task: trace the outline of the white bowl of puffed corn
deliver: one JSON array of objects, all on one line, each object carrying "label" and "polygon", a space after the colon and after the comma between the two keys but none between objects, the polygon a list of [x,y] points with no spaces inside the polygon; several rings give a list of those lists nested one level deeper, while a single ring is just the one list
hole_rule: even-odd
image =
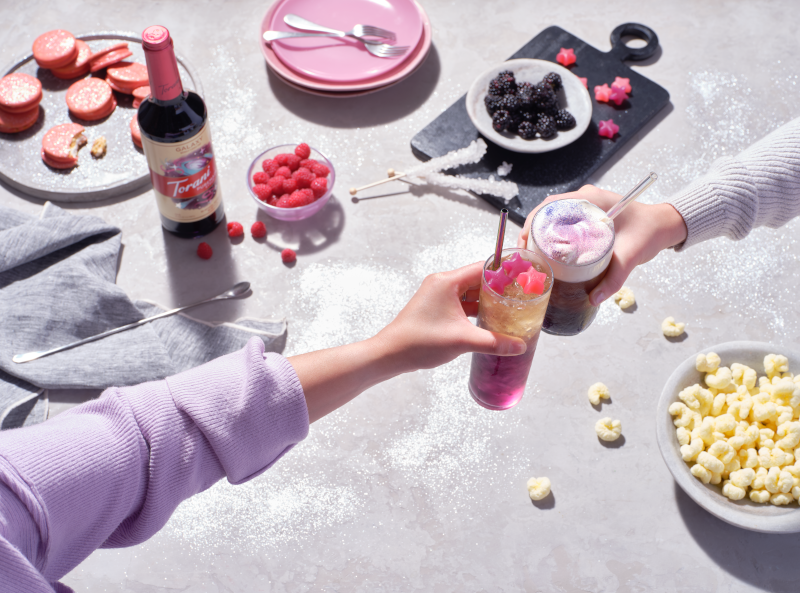
[{"label": "white bowl of puffed corn", "polygon": [[696,503],[717,517],[740,528],[767,533],[800,533],[800,375],[800,352],[792,348],[761,342],[736,341],[711,347],[686,360],[672,373],[663,390],[657,408],[657,439],[661,453],[676,482]]}]

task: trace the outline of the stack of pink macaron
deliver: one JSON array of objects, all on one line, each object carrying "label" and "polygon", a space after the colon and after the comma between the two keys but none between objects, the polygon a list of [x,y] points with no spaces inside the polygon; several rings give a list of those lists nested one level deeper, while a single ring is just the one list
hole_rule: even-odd
[{"label": "stack of pink macaron", "polygon": [[25,73],[12,73],[0,79],[0,132],[7,133],[16,133],[26,130],[35,124],[39,116],[39,104],[42,98],[42,85],[38,79]]}]

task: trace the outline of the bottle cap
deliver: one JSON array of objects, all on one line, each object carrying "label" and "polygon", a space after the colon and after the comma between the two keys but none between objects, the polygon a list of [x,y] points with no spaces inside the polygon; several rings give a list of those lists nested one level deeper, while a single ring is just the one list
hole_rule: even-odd
[{"label": "bottle cap", "polygon": [[145,29],[142,34],[142,41],[144,49],[149,50],[159,50],[167,48],[171,45],[171,40],[169,32],[165,27],[158,25],[153,25]]}]

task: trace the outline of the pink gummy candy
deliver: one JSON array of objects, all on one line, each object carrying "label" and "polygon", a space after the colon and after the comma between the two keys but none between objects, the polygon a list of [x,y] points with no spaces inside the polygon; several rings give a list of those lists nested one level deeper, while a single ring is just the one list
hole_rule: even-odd
[{"label": "pink gummy candy", "polygon": [[610,95],[609,100],[614,102],[614,103],[619,106],[628,99],[628,95],[622,87],[612,86]]},{"label": "pink gummy candy", "polygon": [[611,92],[611,88],[606,84],[600,86],[595,86],[594,89],[595,95],[595,99],[599,102],[608,102]]},{"label": "pink gummy candy", "polygon": [[588,90],[588,78],[584,77],[578,77],[579,79]]},{"label": "pink gummy candy", "polygon": [[627,95],[631,93],[632,89],[629,78],[616,77],[613,83],[612,82],[612,87],[617,87],[623,89]]},{"label": "pink gummy candy", "polygon": [[514,281],[505,274],[504,270],[501,269],[497,271],[485,270],[484,274],[487,281],[488,286],[498,294],[503,295],[506,286]]},{"label": "pink gummy candy", "polygon": [[619,126],[614,123],[612,118],[608,120],[601,120],[599,123],[599,135],[609,138],[613,138],[613,136],[617,134],[619,130]]},{"label": "pink gummy candy", "polygon": [[525,294],[531,294],[533,293],[541,295],[544,291],[544,283],[547,276],[545,273],[538,272],[535,268],[531,267],[529,271],[521,273],[517,276],[517,281],[522,288]]},{"label": "pink gummy candy", "polygon": [[556,61],[560,64],[566,67],[575,63],[576,61],[576,57],[572,48],[561,48],[559,53],[557,54]]},{"label": "pink gummy candy", "polygon": [[532,263],[520,257],[519,253],[515,253],[512,257],[502,263],[502,267],[505,273],[509,278],[514,279],[521,273],[526,271],[532,267]]}]

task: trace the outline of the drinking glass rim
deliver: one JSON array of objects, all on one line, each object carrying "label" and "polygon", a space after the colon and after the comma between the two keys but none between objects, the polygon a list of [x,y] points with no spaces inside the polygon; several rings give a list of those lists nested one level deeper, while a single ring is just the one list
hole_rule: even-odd
[{"label": "drinking glass rim", "polygon": [[504,248],[501,252],[501,258],[506,251],[523,252],[531,253],[535,257],[541,259],[550,272],[549,276],[551,280],[550,286],[534,299],[518,299],[497,293],[494,289],[489,286],[485,276],[485,272],[490,262],[496,256],[493,254],[488,258],[484,264],[481,275],[482,281],[482,285],[485,283],[488,290],[492,291],[496,295],[505,300],[521,303],[534,303],[549,294],[552,289],[555,279],[552,268],[543,255],[528,249],[517,247]]},{"label": "drinking glass rim", "polygon": [[[582,264],[571,264],[559,261],[557,262],[561,265],[577,269],[594,265],[598,263],[610,253],[613,253],[613,249],[616,237],[616,232],[614,227],[612,227],[612,240],[608,249],[600,256],[593,261]],[[536,240],[535,235],[533,231],[534,227],[534,221],[545,208],[540,208],[531,221],[529,232],[530,237],[543,257],[557,261],[546,254]],[[571,200],[580,201],[575,198],[563,198],[560,200],[555,200],[553,201]],[[590,202],[588,202],[597,208],[601,209]]]}]

